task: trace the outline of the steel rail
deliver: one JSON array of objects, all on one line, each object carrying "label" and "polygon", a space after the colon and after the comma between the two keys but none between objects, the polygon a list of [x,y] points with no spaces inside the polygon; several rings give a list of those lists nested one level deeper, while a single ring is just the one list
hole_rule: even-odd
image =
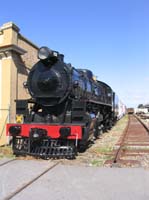
[{"label": "steel rail", "polygon": [[149,135],[149,129],[145,123],[136,115],[133,116],[141,123],[148,133]]},{"label": "steel rail", "polygon": [[48,172],[58,165],[60,162],[59,160],[58,162],[48,168],[41,173],[37,176],[21,187],[5,198],[4,200],[10,200],[11,199],[21,192],[29,186],[35,182],[41,177]]},{"label": "steel rail", "polygon": [[120,158],[123,146],[124,146],[124,142],[126,137],[128,133],[128,131],[130,124],[130,118],[131,118],[129,114],[128,117],[128,122],[125,129],[124,129],[123,133],[123,137],[121,141],[120,145],[117,151],[116,152],[115,156],[113,160],[112,167],[113,165],[113,164],[117,163]]},{"label": "steel rail", "polygon": [[0,167],[8,164],[12,162],[18,160],[16,159],[12,159],[10,160],[9,160],[5,162],[0,164]]}]

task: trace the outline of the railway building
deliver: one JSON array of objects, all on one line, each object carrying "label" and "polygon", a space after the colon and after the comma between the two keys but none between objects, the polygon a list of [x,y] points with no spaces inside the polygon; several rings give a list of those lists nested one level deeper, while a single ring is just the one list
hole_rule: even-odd
[{"label": "railway building", "polygon": [[3,24],[0,28],[0,146],[3,145],[7,144],[9,140],[6,136],[6,132],[5,127],[6,123],[11,123],[15,122],[15,115],[16,109],[14,100],[19,98],[23,99],[28,97],[28,94],[23,87],[23,82],[25,81],[28,74],[28,70],[36,61],[37,63],[37,55],[38,47],[29,40],[22,35],[18,26],[11,22],[10,22]]}]

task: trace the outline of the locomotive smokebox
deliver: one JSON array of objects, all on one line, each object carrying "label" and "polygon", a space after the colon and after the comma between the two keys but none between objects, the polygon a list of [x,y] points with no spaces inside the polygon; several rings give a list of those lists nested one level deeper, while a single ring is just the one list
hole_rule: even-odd
[{"label": "locomotive smokebox", "polygon": [[50,91],[48,92],[55,90],[58,86],[59,82],[59,78],[57,74],[54,70],[50,70],[52,71],[46,71],[40,74],[40,75],[37,82],[38,86],[41,91]]}]

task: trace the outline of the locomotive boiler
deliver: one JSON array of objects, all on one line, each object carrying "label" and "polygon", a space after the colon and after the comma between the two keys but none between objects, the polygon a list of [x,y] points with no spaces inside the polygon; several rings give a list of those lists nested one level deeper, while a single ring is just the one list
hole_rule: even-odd
[{"label": "locomotive boiler", "polygon": [[12,138],[12,143],[14,154],[19,155],[31,155],[44,158],[60,158],[58,157],[74,158],[78,151],[80,151],[86,147],[89,141],[97,138],[101,132],[110,128],[111,128],[116,117],[114,111],[114,98],[115,94],[110,87],[106,83],[96,80],[95,79],[91,71],[86,69],[76,69],[70,64],[66,64],[64,61],[64,56],[58,52],[42,46],[39,50],[38,55],[39,61],[33,66],[28,75],[27,81],[23,86],[28,90],[31,97],[30,99],[20,99],[16,100],[16,123],[11,124],[7,124],[7,132]]}]

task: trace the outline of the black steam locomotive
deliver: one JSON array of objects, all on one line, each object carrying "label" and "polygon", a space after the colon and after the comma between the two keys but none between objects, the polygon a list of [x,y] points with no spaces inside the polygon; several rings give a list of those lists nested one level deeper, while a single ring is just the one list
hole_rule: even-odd
[{"label": "black steam locomotive", "polygon": [[85,148],[89,140],[96,139],[102,131],[111,128],[116,118],[115,109],[115,94],[108,85],[95,79],[91,71],[84,69],[76,69],[70,64],[66,64],[64,61],[64,56],[56,51],[53,51],[46,47],[39,48],[38,56],[39,60],[33,67],[29,73],[27,81],[24,87],[27,88],[31,96],[31,99],[21,100],[16,100],[16,124],[7,124],[7,133],[12,137],[12,141],[14,154],[29,155],[46,158],[57,157],[73,158],[77,153],[77,151]]}]

